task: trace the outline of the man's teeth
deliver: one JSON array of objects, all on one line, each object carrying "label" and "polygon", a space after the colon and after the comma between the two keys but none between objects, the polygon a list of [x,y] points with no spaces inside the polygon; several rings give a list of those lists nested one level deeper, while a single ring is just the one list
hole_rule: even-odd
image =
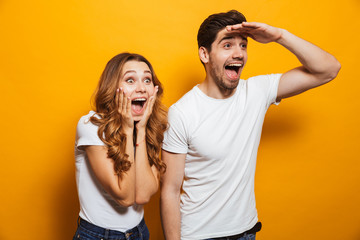
[{"label": "man's teeth", "polygon": [[231,64],[227,65],[227,66],[236,67],[242,67],[242,64],[238,63],[235,63]]}]

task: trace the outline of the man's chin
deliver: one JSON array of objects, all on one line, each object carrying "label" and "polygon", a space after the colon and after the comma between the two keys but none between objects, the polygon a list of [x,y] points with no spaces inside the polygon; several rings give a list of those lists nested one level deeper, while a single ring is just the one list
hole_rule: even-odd
[{"label": "man's chin", "polygon": [[227,80],[222,82],[221,87],[226,90],[232,90],[236,89],[239,83],[239,79],[235,79],[237,80]]}]

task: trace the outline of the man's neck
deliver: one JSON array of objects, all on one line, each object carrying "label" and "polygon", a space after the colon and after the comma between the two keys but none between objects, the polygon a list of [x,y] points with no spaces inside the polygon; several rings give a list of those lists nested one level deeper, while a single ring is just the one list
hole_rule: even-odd
[{"label": "man's neck", "polygon": [[213,81],[207,78],[205,78],[205,80],[201,83],[198,86],[201,91],[208,96],[212,98],[219,99],[225,99],[230,97],[236,92],[236,88],[234,89],[226,89],[222,88],[217,84]]}]

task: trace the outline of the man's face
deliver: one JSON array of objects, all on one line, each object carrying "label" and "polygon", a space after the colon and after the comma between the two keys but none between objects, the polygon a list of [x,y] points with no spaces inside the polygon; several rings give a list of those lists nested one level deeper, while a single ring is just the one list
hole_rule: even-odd
[{"label": "man's face", "polygon": [[228,32],[225,28],[224,30],[219,31],[215,40],[211,46],[211,51],[209,54],[209,67],[207,71],[210,76],[214,81],[221,89],[228,90],[232,90],[236,88],[239,82],[240,76],[244,66],[247,60],[247,45],[248,43],[246,38],[235,32]]}]

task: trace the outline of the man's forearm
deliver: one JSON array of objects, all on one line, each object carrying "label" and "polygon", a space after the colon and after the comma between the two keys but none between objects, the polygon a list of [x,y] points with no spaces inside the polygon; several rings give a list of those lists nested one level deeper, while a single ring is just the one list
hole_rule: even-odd
[{"label": "man's forearm", "polygon": [[180,230],[181,224],[180,207],[180,193],[176,194],[169,194],[165,191],[161,191],[161,198],[160,202],[161,212],[161,217],[163,229],[165,237],[166,240],[180,240],[180,235],[181,237]]},{"label": "man's forearm", "polygon": [[299,60],[305,68],[309,73],[317,75],[325,80],[331,80],[336,77],[337,74],[340,69],[340,64],[335,57],[320,48],[309,42],[300,38],[289,32],[283,29],[282,30],[282,34],[280,38],[276,42],[280,44],[286,48],[294,54]]}]

